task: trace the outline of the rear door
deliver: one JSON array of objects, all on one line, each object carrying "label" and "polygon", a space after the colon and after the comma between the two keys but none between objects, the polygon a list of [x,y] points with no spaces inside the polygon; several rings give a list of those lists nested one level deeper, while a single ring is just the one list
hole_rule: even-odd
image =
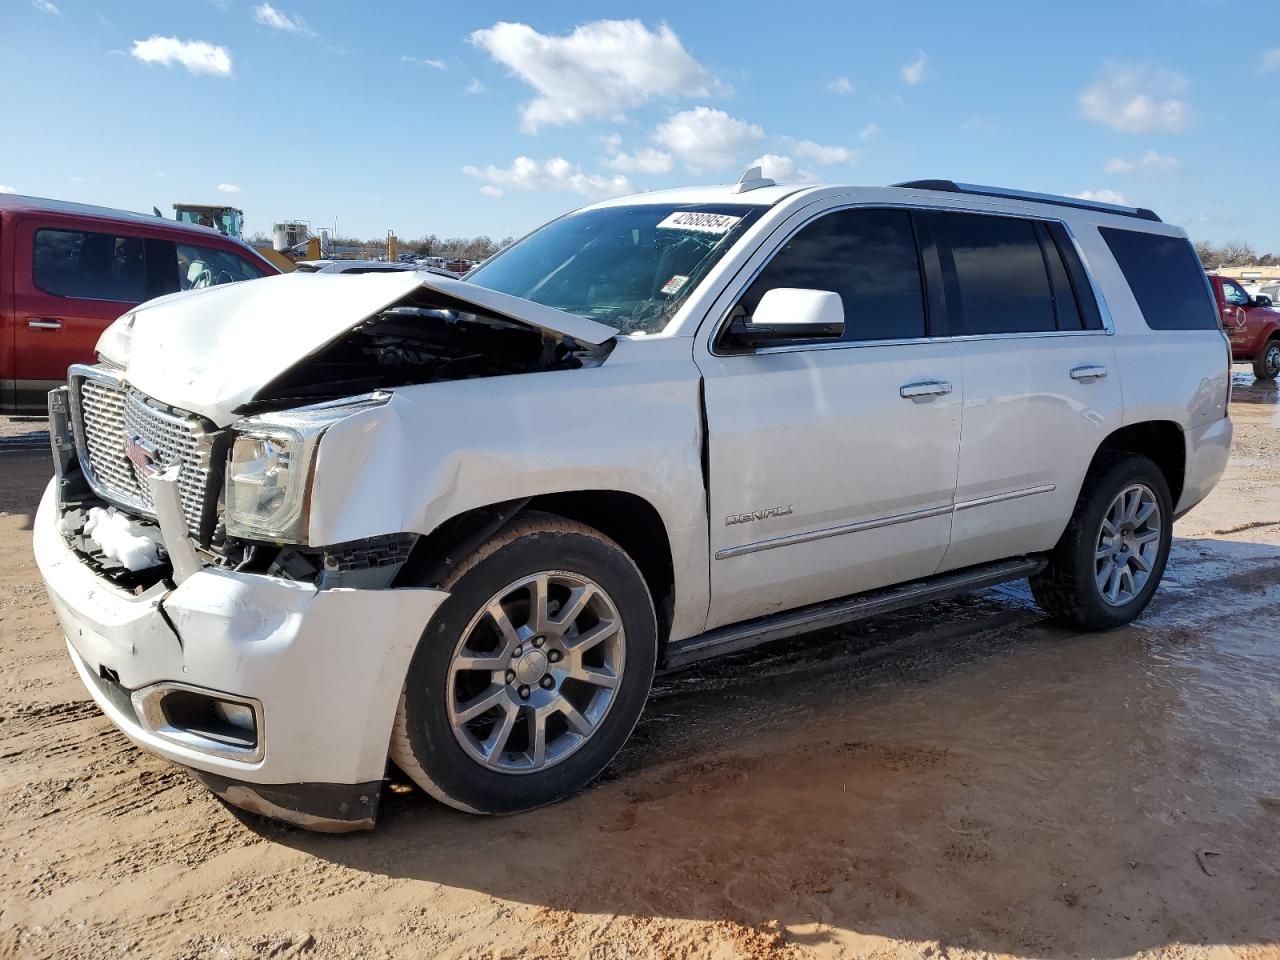
[{"label": "rear door", "polygon": [[[950,343],[928,341],[926,300],[911,215],[902,209],[851,208],[814,216],[807,211],[779,230],[780,245],[762,251],[747,265],[743,282],[719,301],[715,335],[700,333],[695,357],[704,375],[710,497],[711,604],[708,628],[935,573],[948,545],[960,434],[961,370]],[[765,292],[778,286],[839,292],[844,306],[847,331],[842,341],[729,349],[722,338],[724,316],[742,310],[748,317]]]},{"label": "rear door", "polygon": [[15,360],[18,406],[43,410],[45,392],[66,380],[67,367],[74,363],[94,361],[94,347],[102,331],[115,319],[142,301],[176,290],[176,261],[172,242],[149,237],[134,225],[35,215],[25,217],[15,231],[13,296]]},{"label": "rear door", "polygon": [[962,358],[965,396],[952,536],[942,569],[954,569],[1053,547],[1071,514],[1088,466],[1101,441],[1122,423],[1123,406],[1114,350],[1072,240],[1062,224],[1000,215],[941,212],[922,214],[919,219],[942,278],[947,306],[947,333]]}]

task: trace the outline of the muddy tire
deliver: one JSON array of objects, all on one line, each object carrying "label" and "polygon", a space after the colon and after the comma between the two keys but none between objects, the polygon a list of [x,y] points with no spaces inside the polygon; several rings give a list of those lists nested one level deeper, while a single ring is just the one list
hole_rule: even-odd
[{"label": "muddy tire", "polygon": [[541,806],[576,792],[600,774],[629,737],[641,713],[653,679],[658,645],[656,617],[647,585],[633,561],[617,544],[593,528],[549,514],[530,513],[520,516],[458,565],[442,586],[451,593],[423,633],[410,666],[398,706],[390,748],[391,759],[422,789],[446,804],[471,813],[509,814]]},{"label": "muddy tire", "polygon": [[1280,373],[1280,337],[1272,337],[1265,345],[1253,362],[1254,377],[1259,380],[1274,381]]},{"label": "muddy tire", "polygon": [[1085,630],[1106,630],[1128,623],[1145,609],[1161,580],[1171,545],[1172,507],[1167,481],[1159,468],[1146,457],[1122,453],[1095,462],[1085,482],[1069,524],[1051,554],[1047,568],[1030,580],[1033,594],[1041,608],[1055,618]]}]

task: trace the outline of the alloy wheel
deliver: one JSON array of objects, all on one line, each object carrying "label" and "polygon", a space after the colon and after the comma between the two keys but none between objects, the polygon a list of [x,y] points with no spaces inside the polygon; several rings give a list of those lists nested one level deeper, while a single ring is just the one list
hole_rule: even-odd
[{"label": "alloy wheel", "polygon": [[1130,602],[1143,590],[1155,566],[1160,547],[1162,520],[1159,503],[1154,492],[1146,484],[1136,483],[1126,487],[1116,495],[1103,518],[1096,543],[1095,556],[1095,582],[1103,600],[1113,606],[1122,606]]},{"label": "alloy wheel", "polygon": [[521,578],[498,591],[469,623],[450,660],[447,687],[449,721],[456,739],[472,759],[494,771],[515,774],[538,772],[562,762],[583,746],[602,725],[616,697],[624,668],[625,644],[621,620],[614,602],[600,586],[582,575],[561,571],[544,571]]}]

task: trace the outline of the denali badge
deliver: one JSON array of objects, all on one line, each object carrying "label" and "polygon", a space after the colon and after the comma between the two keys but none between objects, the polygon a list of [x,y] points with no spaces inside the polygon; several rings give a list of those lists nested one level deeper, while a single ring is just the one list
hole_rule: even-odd
[{"label": "denali badge", "polygon": [[784,507],[773,507],[758,511],[727,515],[725,525],[730,525],[789,515],[792,511],[792,505]]},{"label": "denali badge", "polygon": [[156,462],[157,453],[153,448],[149,447],[136,435],[131,435],[125,440],[124,449],[125,455],[141,477],[148,477],[156,475],[160,472]]}]

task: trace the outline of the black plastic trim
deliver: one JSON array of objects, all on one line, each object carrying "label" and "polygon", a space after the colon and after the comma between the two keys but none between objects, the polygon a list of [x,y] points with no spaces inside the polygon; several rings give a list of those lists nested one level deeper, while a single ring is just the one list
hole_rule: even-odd
[{"label": "black plastic trim", "polygon": [[1094,202],[1066,196],[1026,192],[990,186],[963,184],[944,179],[924,179],[894,183],[893,187],[989,197],[1069,207],[1157,222],[1163,222],[1155,212],[1149,209]]}]

